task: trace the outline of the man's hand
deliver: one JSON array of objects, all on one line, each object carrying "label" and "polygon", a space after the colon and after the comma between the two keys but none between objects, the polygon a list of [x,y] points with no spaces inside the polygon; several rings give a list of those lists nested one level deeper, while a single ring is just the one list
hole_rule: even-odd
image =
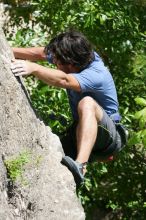
[{"label": "man's hand", "polygon": [[19,60],[16,60],[12,61],[11,65],[11,69],[14,75],[17,76],[25,76],[29,75],[33,73],[35,69],[35,63],[27,62],[29,61]]}]

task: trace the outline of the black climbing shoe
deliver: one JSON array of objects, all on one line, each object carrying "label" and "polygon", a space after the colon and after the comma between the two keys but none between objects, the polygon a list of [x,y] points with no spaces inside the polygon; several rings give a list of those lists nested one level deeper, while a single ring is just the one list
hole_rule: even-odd
[{"label": "black climbing shoe", "polygon": [[68,156],[64,156],[62,159],[61,163],[67,167],[72,173],[72,174],[74,177],[75,182],[77,187],[79,187],[84,181],[83,168],[84,164],[81,164],[75,161],[71,158]]}]

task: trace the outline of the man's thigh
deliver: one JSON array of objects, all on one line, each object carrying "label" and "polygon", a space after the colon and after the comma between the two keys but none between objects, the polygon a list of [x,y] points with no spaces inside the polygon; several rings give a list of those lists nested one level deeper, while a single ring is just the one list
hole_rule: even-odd
[{"label": "man's thigh", "polygon": [[[98,125],[98,131],[96,140],[95,144],[93,148],[93,154],[97,156],[97,159],[99,156],[99,159],[105,158],[113,155],[121,146],[121,139],[116,129],[115,123],[114,123],[104,110],[103,111],[103,117],[101,121]],[[112,147],[111,151],[109,151],[110,146],[111,147],[112,145]],[[105,153],[108,152],[108,151],[111,153]]]}]

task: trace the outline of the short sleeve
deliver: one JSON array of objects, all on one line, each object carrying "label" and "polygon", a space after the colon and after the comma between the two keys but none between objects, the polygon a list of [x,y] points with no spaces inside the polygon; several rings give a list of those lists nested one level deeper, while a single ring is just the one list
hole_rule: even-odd
[{"label": "short sleeve", "polygon": [[99,69],[95,69],[91,67],[91,68],[86,69],[79,73],[72,73],[72,75],[76,78],[80,85],[82,93],[83,92],[91,92],[96,90],[96,91],[101,89],[103,80],[103,75]]}]

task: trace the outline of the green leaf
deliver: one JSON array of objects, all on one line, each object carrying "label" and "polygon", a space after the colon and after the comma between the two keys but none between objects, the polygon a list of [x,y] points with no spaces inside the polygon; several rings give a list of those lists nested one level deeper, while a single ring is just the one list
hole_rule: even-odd
[{"label": "green leaf", "polygon": [[141,142],[141,136],[139,132],[138,133],[134,132],[132,136],[128,141],[128,145],[131,146],[137,144]]},{"label": "green leaf", "polygon": [[135,102],[139,105],[146,106],[146,99],[142,98],[138,97],[140,98],[135,98]]},{"label": "green leaf", "polygon": [[146,108],[143,109],[135,113],[135,118],[137,119],[144,118],[145,120],[146,116]]}]

